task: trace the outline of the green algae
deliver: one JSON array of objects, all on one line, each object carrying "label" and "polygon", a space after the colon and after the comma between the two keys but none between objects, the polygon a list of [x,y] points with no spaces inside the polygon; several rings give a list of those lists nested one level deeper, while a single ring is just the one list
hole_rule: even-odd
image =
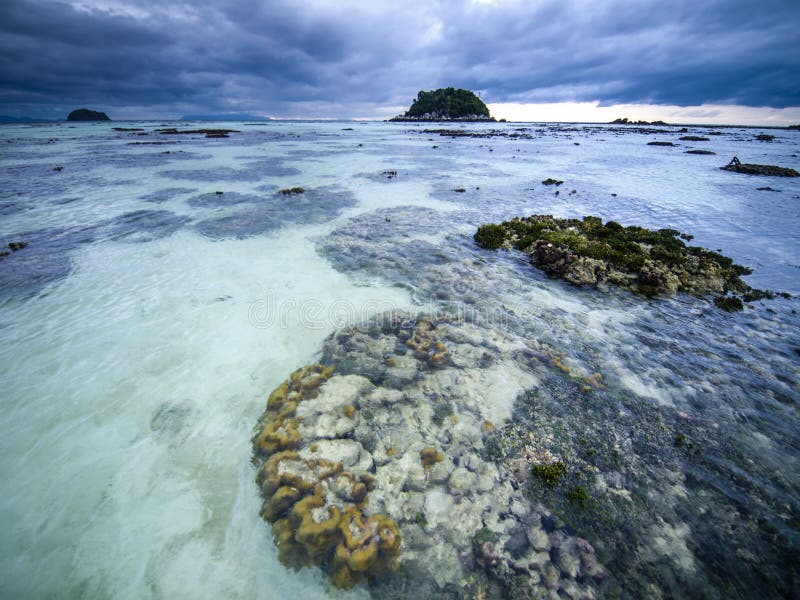
[{"label": "green algae", "polygon": [[734,296],[721,296],[714,299],[714,304],[719,308],[727,312],[734,312],[743,310],[743,305],[742,300]]},{"label": "green algae", "polygon": [[495,543],[498,537],[496,533],[487,527],[484,527],[479,530],[473,535],[472,542],[473,548],[479,548],[485,543]]},{"label": "green algae", "polygon": [[532,469],[533,474],[548,488],[554,488],[559,482],[566,472],[566,464],[560,461],[552,464],[538,464],[533,466]]},{"label": "green algae", "polygon": [[565,495],[567,499],[573,504],[581,508],[586,508],[589,501],[589,494],[587,489],[585,486],[577,485],[568,490]]}]

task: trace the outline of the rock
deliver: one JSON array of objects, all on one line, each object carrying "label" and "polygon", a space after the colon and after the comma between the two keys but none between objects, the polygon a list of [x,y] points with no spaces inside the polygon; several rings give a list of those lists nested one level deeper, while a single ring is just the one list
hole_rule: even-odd
[{"label": "rock", "polygon": [[715,155],[716,153],[712,151],[701,149],[695,149],[686,151],[684,152],[688,154],[701,155]]},{"label": "rock", "polygon": [[529,529],[527,534],[530,545],[536,550],[540,552],[548,552],[550,548],[550,540],[548,534],[538,524],[530,529]]},{"label": "rock", "polygon": [[28,242],[20,241],[22,242],[12,242],[8,244],[8,248],[12,251],[18,251],[24,248],[28,245]]},{"label": "rock", "polygon": [[67,117],[67,121],[110,121],[109,117],[104,113],[83,108],[72,111]]},{"label": "rock", "polygon": [[647,143],[647,145],[652,146],[661,146],[670,147],[674,146],[674,143],[665,141],[652,141]]},{"label": "rock", "polygon": [[554,185],[558,186],[564,183],[563,181],[554,179],[553,178],[549,178],[547,179],[542,181],[542,184],[545,185],[549,186],[550,185]]},{"label": "rock", "polygon": [[560,578],[558,569],[551,564],[548,564],[544,569],[542,573],[542,581],[546,588],[550,590],[556,590],[558,587]]},{"label": "rock", "polygon": [[679,140],[684,141],[693,141],[697,142],[702,141],[710,141],[709,138],[700,136],[690,135],[686,135],[688,136],[683,136],[679,138]]},{"label": "rock", "polygon": [[745,163],[741,163],[737,157],[734,157],[729,164],[720,168],[724,170],[751,175],[761,175],[783,177],[799,177],[800,173],[794,169],[770,165],[764,165]]}]

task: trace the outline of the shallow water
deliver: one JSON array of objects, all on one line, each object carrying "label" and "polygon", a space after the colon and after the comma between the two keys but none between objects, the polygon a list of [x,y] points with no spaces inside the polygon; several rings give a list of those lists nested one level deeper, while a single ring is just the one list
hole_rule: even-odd
[{"label": "shallow water", "polygon": [[[671,502],[647,504],[641,514],[664,517],[646,546],[653,585],[665,595],[776,597],[798,587],[796,555],[800,539],[800,340],[797,299],[756,302],[739,314],[724,314],[703,298],[642,300],[621,292],[580,289],[546,278],[516,253],[480,251],[470,240],[478,224],[536,212],[576,218],[587,214],[652,228],[672,227],[694,235],[693,244],[719,250],[755,272],[745,280],[752,286],[800,295],[799,180],[746,176],[718,170],[735,154],[743,161],[800,168],[800,132],[778,130],[772,143],[754,141],[757,130],[726,129],[706,142],[676,142],[681,133],[644,134],[605,126],[469,125],[473,130],[526,128],[532,139],[441,137],[413,124],[331,123],[203,124],[240,130],[226,139],[158,135],[161,123],[141,122],[148,135],[112,131],[110,123],[0,127],[0,242],[29,241],[29,245],[0,261],[0,474],[1,480],[0,594],[6,597],[288,597],[365,596],[365,588],[336,593],[318,570],[289,571],[278,562],[268,525],[261,520],[249,439],[268,393],[294,369],[316,360],[329,333],[389,308],[462,311],[483,324],[550,344],[577,368],[601,373],[607,388],[588,409],[569,405],[558,381],[547,383],[535,408],[520,406],[520,423],[536,412],[574,437],[579,426],[632,443],[630,475],[642,497],[661,494]],[[546,497],[566,524],[591,539],[591,519]],[[678,430],[702,449],[697,454],[678,452],[670,442]],[[309,191],[301,197],[283,196],[277,190],[298,185]],[[675,492],[666,492],[667,472],[680,473]],[[689,147],[713,149],[715,157],[684,154]],[[540,183],[549,176],[566,181],[557,190]],[[646,146],[650,140],[675,140],[676,147]],[[641,583],[620,577],[623,594]],[[664,440],[652,425],[656,418],[664,423]]]}]

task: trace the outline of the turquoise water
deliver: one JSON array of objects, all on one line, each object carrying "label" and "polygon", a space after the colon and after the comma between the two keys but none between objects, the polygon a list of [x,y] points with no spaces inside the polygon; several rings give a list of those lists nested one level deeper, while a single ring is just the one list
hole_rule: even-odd
[{"label": "turquoise water", "polygon": [[[598,588],[598,594],[640,594],[644,584],[622,573],[637,564],[657,594],[704,597],[779,597],[798,587],[796,555],[800,536],[800,341],[796,298],[753,303],[741,314],[721,313],[709,300],[686,297],[645,301],[621,292],[578,289],[544,277],[516,253],[481,251],[470,240],[478,224],[536,212],[568,217],[590,214],[651,228],[672,227],[694,235],[694,244],[718,250],[755,271],[745,280],[756,287],[800,295],[799,180],[751,177],[718,170],[735,155],[744,161],[799,168],[800,133],[779,130],[773,143],[755,141],[757,130],[723,129],[708,142],[679,142],[675,130],[654,134],[600,126],[534,125],[469,125],[470,130],[527,133],[532,139],[440,137],[417,125],[378,123],[201,124],[239,130],[224,139],[158,134],[155,129],[180,123],[123,123],[142,132],[115,132],[110,124],[7,126],[0,128],[0,242],[29,242],[0,261],[0,476],[1,486],[0,591],[4,597],[319,597],[368,594],[364,586],[347,593],[333,591],[317,569],[294,572],[280,565],[267,524],[262,521],[249,440],[268,393],[293,370],[318,359],[326,335],[388,309],[469,311],[489,327],[548,343],[577,368],[601,373],[607,388],[593,406],[577,408],[564,400],[563,380],[545,381],[536,406],[520,405],[516,419],[530,428],[557,426],[566,448],[585,430],[597,445],[605,435],[624,442],[626,489],[642,501],[622,517],[639,545],[630,549],[606,548],[603,560],[616,584]],[[589,513],[574,511],[554,494],[542,496],[568,528],[603,548],[603,532]],[[670,443],[679,432],[694,444],[692,453]],[[308,191],[300,197],[282,196],[277,190],[298,186]],[[548,176],[566,181],[557,191],[540,184]],[[652,140],[675,140],[677,148],[646,146]],[[713,156],[685,155],[690,147],[709,148]]]}]

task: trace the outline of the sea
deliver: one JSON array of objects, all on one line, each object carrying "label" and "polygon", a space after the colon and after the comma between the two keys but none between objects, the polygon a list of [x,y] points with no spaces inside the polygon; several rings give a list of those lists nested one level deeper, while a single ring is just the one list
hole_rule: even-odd
[{"label": "sea", "polygon": [[[421,314],[479,311],[482,325],[546,343],[573,364],[601,374],[605,389],[571,421],[558,413],[566,435],[579,435],[570,426],[629,438],[631,490],[652,501],[624,517],[643,544],[632,549],[607,548],[602,559],[617,587],[597,587],[596,597],[780,598],[800,595],[800,178],[749,176],[719,169],[733,159],[800,169],[800,130],[701,126],[669,127],[531,123],[440,124],[336,121],[189,122],[143,121],[1,125],[0,132],[0,284],[0,595],[4,598],[367,598],[369,586],[337,591],[320,568],[289,569],[280,563],[268,524],[258,516],[262,500],[255,479],[251,439],[269,393],[296,368],[318,361],[326,337],[385,310]],[[720,252],[752,270],[748,285],[790,296],[747,303],[743,312],[724,313],[707,297],[640,298],[621,290],[576,287],[537,271],[520,251],[483,251],[471,239],[479,225],[535,214],[580,218],[587,215],[652,229],[673,228],[693,236],[692,244]],[[600,548],[603,532],[568,507],[558,514],[562,524]],[[234,129],[223,138],[168,130]],[[627,577],[622,571],[647,565],[645,582]],[[642,434],[656,419],[666,433],[663,439]],[[689,134],[708,141],[680,141]]]}]

